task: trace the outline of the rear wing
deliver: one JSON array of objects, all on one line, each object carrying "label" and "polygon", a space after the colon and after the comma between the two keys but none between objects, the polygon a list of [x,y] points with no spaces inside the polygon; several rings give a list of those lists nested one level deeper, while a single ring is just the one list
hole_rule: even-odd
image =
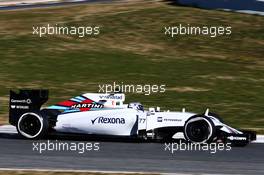
[{"label": "rear wing", "polygon": [[18,121],[22,114],[23,114],[30,111],[36,111],[40,110],[41,106],[48,100],[48,96],[49,92],[48,90],[19,90],[19,92],[18,93],[14,91],[11,90],[10,92],[9,109],[9,123],[12,125],[16,125]]}]

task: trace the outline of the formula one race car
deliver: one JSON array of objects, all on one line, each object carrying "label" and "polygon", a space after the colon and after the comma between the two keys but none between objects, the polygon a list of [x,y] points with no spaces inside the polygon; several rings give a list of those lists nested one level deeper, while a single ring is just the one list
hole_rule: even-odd
[{"label": "formula one race car", "polygon": [[10,90],[10,106],[9,122],[16,127],[19,134],[24,137],[30,139],[40,139],[52,133],[84,134],[133,137],[149,140],[162,140],[166,141],[172,139],[176,133],[183,133],[185,140],[189,142],[196,143],[229,142],[239,145],[245,145],[256,139],[256,133],[249,131],[241,131],[233,128],[223,123],[222,119],[217,115],[208,111],[203,114],[197,114],[183,111],[179,112],[160,112],[159,107],[155,108],[150,108],[147,112],[139,102],[134,103],[124,104],[125,95],[121,93],[111,94],[89,93],[84,94],[45,108],[40,108],[48,99],[48,90],[21,90],[17,93]]}]

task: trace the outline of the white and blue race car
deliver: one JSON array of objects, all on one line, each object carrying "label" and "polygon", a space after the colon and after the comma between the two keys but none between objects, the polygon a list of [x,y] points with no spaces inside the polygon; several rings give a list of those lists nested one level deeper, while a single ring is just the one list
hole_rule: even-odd
[{"label": "white and blue race car", "polygon": [[45,108],[40,107],[48,100],[48,90],[21,90],[17,93],[14,91],[10,91],[9,120],[10,124],[16,126],[18,133],[22,136],[29,139],[38,139],[43,138],[52,133],[83,134],[139,138],[145,140],[152,140],[167,141],[173,139],[176,133],[183,133],[184,139],[189,142],[196,143],[229,142],[239,145],[245,145],[256,139],[256,133],[251,131],[244,131],[235,129],[225,124],[219,116],[206,110],[206,112],[202,114],[187,112],[184,109],[180,112],[171,112],[167,111],[161,112],[159,108],[150,108],[146,112],[140,102],[124,104],[125,98],[125,94],[119,93],[112,94],[90,93],[84,94]]}]

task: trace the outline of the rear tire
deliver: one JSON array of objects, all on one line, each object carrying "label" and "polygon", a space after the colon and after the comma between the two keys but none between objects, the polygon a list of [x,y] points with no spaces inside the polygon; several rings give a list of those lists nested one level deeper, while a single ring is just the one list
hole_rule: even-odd
[{"label": "rear tire", "polygon": [[49,127],[49,123],[47,119],[40,114],[42,113],[36,112],[26,112],[28,113],[24,113],[19,119],[17,125],[17,130],[19,134],[25,138],[30,139],[40,139],[45,137],[46,135],[47,137]]},{"label": "rear tire", "polygon": [[194,143],[211,143],[215,137],[215,133],[216,133],[214,124],[210,118],[203,115],[196,115],[191,117],[185,122],[184,129],[184,136],[187,141]]}]

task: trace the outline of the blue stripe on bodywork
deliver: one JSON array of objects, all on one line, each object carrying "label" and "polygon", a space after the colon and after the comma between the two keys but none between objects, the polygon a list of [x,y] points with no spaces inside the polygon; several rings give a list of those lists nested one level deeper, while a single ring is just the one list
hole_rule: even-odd
[{"label": "blue stripe on bodywork", "polygon": [[54,105],[53,106],[49,106],[48,109],[53,109],[62,110],[66,110],[70,108],[68,107],[66,107]]},{"label": "blue stripe on bodywork", "polygon": [[73,98],[69,100],[72,100],[70,101],[78,102],[79,103],[83,101],[75,98]]},{"label": "blue stripe on bodywork", "polygon": [[80,96],[78,96],[74,98],[82,101],[83,101],[86,99]]},{"label": "blue stripe on bodywork", "polygon": [[78,109],[73,109],[71,110],[66,110],[62,113],[67,113],[80,112],[80,110]]}]

